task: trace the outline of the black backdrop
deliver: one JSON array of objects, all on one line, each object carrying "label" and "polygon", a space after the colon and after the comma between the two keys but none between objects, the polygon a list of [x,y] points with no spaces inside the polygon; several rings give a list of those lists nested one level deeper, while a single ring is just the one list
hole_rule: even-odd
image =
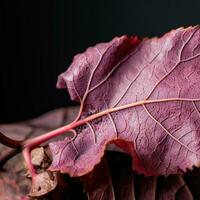
[{"label": "black backdrop", "polygon": [[57,0],[51,1],[39,0],[17,0],[13,1],[7,0],[2,0],[0,10],[0,29],[3,34],[1,38],[0,80],[0,123],[11,122],[31,118],[49,110],[59,107],[73,104],[70,99],[66,91],[57,90],[55,87],[57,75],[65,70],[71,62],[73,55],[98,42],[111,40],[114,36],[118,36],[124,34],[136,34],[142,36],[159,36],[172,29],[182,26],[195,25],[200,23],[200,0],[194,0],[120,0]]}]

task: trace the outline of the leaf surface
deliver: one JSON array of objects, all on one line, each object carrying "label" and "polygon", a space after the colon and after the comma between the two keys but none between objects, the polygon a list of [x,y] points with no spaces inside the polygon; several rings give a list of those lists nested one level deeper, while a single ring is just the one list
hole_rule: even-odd
[{"label": "leaf surface", "polygon": [[73,100],[81,102],[80,111],[77,120],[82,121],[80,126],[75,127],[76,136],[73,141],[68,138],[64,140],[51,143],[50,146],[53,158],[53,162],[50,169],[57,170],[68,173],[72,176],[79,176],[90,172],[93,168],[100,160],[108,143],[114,142],[132,156],[133,160],[133,164],[132,168],[145,175],[174,174],[185,171],[193,166],[199,166],[200,142],[200,67],[200,31],[199,26],[186,28],[181,28],[172,31],[159,38],[145,39],[141,41],[136,37],[131,37],[123,36],[112,40],[111,42],[98,44],[94,47],[89,48],[83,53],[76,56],[68,70],[59,76],[57,86],[60,88],[67,88]]}]

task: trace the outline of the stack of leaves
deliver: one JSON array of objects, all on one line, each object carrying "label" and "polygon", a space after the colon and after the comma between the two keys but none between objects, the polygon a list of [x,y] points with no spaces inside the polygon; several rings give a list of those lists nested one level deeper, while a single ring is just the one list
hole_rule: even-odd
[{"label": "stack of leaves", "polygon": [[[126,195],[128,190],[132,199],[158,199],[183,198],[192,199],[191,194],[182,177],[176,174],[184,174],[188,170],[192,170],[194,166],[198,167],[200,163],[200,78],[200,27],[181,28],[171,31],[160,38],[146,39],[125,36],[114,38],[111,42],[99,44],[88,49],[83,53],[76,56],[68,70],[58,77],[57,88],[67,88],[72,100],[80,103],[79,113],[73,122],[46,134],[27,141],[23,143],[25,159],[32,176],[35,172],[30,159],[29,151],[39,145],[57,136],[68,132],[72,133],[74,137],[67,137],[62,140],[54,141],[49,144],[52,162],[48,170],[52,172],[66,173],[73,177],[80,177],[85,176],[85,188],[90,199],[117,199],[119,195],[124,199],[130,199]],[[118,185],[113,186],[112,181],[106,159],[102,159],[106,148],[111,143],[119,147],[132,158],[131,169],[150,178],[145,178],[141,175],[134,183],[137,192],[128,188],[115,194],[122,188]],[[108,176],[105,180],[99,175],[101,171]],[[162,178],[156,179],[158,175],[170,176],[166,179]],[[97,179],[100,185],[90,184]],[[103,186],[101,187],[100,178],[103,182]],[[95,171],[99,172],[94,175]]]}]

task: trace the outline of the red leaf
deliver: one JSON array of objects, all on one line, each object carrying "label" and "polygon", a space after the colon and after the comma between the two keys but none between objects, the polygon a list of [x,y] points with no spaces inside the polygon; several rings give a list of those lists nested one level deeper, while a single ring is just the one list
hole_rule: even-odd
[{"label": "red leaf", "polygon": [[72,176],[79,176],[90,172],[93,168],[100,160],[108,143],[117,140],[127,141],[119,145],[125,149],[129,143],[129,152],[133,158],[133,168],[139,172],[148,175],[169,174],[173,174],[199,165],[200,133],[200,59],[200,30],[198,26],[185,29],[181,28],[172,31],[168,33],[161,38],[145,39],[139,44],[139,40],[135,37],[124,37],[116,38],[108,43],[99,44],[92,48],[88,48],[86,52],[75,57],[73,62],[69,69],[59,77],[57,86],[63,88],[68,87],[71,98],[81,103],[80,111],[76,121],[71,125],[75,130],[77,134],[75,140],[71,141],[69,139],[52,143],[50,145],[53,157],[53,162],[50,170],[58,170],[68,173]]}]

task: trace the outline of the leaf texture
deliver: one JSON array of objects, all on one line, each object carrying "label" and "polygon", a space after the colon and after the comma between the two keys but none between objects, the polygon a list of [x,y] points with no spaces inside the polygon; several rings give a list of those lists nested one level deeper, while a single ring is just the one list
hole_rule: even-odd
[{"label": "leaf texture", "polygon": [[103,155],[107,144],[113,142],[132,156],[133,160],[132,168],[140,173],[150,176],[163,174],[164,175],[175,174],[181,172],[185,172],[187,168],[191,169],[194,166],[199,166],[200,152],[200,46],[200,29],[197,25],[196,27],[182,28],[172,31],[159,38],[145,39],[141,40],[136,37],[131,37],[123,36],[118,38],[114,38],[111,42],[98,44],[94,47],[89,48],[83,53],[76,56],[68,70],[59,76],[57,84],[58,88],[67,88],[73,101],[74,100],[80,102],[80,110],[77,120],[84,122],[79,126],[75,127],[76,136],[73,141],[68,138],[62,141],[50,143],[50,147],[53,157],[53,161],[50,169],[68,173],[72,176],[79,176],[90,172],[99,161]]}]

